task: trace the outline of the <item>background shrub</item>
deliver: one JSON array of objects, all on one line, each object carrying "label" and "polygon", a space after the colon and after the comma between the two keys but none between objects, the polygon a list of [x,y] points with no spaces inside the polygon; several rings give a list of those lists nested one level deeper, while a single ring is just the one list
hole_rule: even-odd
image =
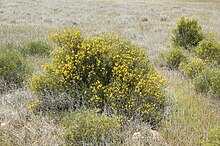
[{"label": "background shrub", "polygon": [[217,62],[219,65],[220,61],[220,45],[217,41],[212,38],[208,39],[205,39],[200,42],[199,42],[198,46],[194,49],[197,56],[203,59],[207,60],[211,62]]},{"label": "background shrub", "polygon": [[199,26],[197,21],[196,19],[192,19],[181,17],[180,21],[177,22],[177,28],[174,29],[173,32],[172,40],[174,45],[178,47],[184,47],[185,49],[189,49],[190,47],[194,47],[198,45],[198,44],[203,38],[202,30],[201,26]]},{"label": "background shrub", "polygon": [[182,69],[184,74],[191,78],[194,78],[196,76],[205,69],[206,65],[206,64],[202,59],[198,58],[195,58],[190,61],[184,62],[183,61],[180,65],[181,70]]},{"label": "background shrub", "polygon": [[53,58],[51,63],[45,65],[45,71],[43,74],[33,77],[31,87],[33,91],[39,94],[50,92],[66,93],[72,97],[72,101],[76,101],[78,106],[85,104],[91,107],[95,107],[103,109],[106,108],[109,110],[125,115],[131,118],[136,116],[146,121],[157,122],[160,117],[163,110],[164,96],[162,90],[164,82],[154,69],[149,63],[145,50],[133,44],[121,37],[118,37],[113,34],[104,35],[87,38],[88,39],[83,38],[79,30],[74,30],[66,29],[62,32],[50,35],[50,37],[56,44],[60,48],[53,52]]},{"label": "background shrub", "polygon": [[66,142],[67,145],[107,145],[115,143],[115,144],[120,142],[120,139],[117,134],[119,134],[120,128],[120,118],[113,115],[110,117],[104,114],[99,114],[94,111],[96,110],[83,110],[83,111],[71,113],[63,119],[64,131],[64,135]]},{"label": "background shrub", "polygon": [[34,55],[49,55],[53,48],[52,47],[52,46],[44,41],[35,39],[36,40],[33,40],[26,42],[22,48],[21,47],[21,51],[23,54]]},{"label": "background shrub", "polygon": [[210,93],[213,96],[220,97],[220,69],[218,68],[208,68],[206,69],[197,76],[194,80],[194,84],[197,91],[200,92]]},{"label": "background shrub", "polygon": [[161,55],[164,61],[166,66],[172,69],[174,69],[178,68],[181,62],[185,62],[187,59],[187,57],[181,49],[177,48],[174,48],[169,51],[163,52],[162,53]]},{"label": "background shrub", "polygon": [[27,78],[31,71],[30,69],[31,69],[28,65],[25,59],[18,50],[16,50],[14,45],[10,44],[6,44],[8,45],[2,46],[0,48],[0,78],[3,80],[4,84],[5,82],[4,87],[1,87],[1,91],[5,90],[8,87],[13,84],[18,87],[20,87],[25,79],[27,79]]}]

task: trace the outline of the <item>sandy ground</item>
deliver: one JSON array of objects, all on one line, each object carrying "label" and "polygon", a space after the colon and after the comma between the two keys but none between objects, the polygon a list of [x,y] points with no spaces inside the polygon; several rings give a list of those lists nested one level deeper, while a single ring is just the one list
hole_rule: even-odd
[{"label": "sandy ground", "polygon": [[27,39],[34,37],[38,37],[45,33],[48,28],[54,28],[68,26],[76,26],[82,29],[83,33],[86,35],[92,35],[104,32],[111,32],[113,31],[119,34],[124,35],[139,45],[147,49],[150,57],[153,58],[157,55],[159,51],[167,49],[166,47],[169,43],[170,38],[169,36],[171,31],[174,27],[176,22],[180,16],[184,16],[198,18],[200,23],[205,31],[214,31],[218,40],[220,40],[220,0],[214,0],[210,2],[207,0],[189,0],[185,2],[178,0],[101,0],[0,0],[0,33],[1,43],[8,41],[16,41],[23,37]]}]

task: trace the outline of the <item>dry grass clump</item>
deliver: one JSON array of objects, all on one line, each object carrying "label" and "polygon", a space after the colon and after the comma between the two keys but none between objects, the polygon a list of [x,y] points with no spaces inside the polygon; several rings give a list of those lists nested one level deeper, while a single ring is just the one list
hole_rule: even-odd
[{"label": "dry grass clump", "polygon": [[[87,111],[81,110],[77,112],[72,112],[68,114],[67,112],[55,113],[49,113],[47,114],[39,112],[35,112],[27,108],[31,103],[31,101],[35,101],[37,98],[30,92],[26,90],[21,89],[17,89],[10,93],[5,94],[0,96],[1,100],[0,105],[0,117],[0,144],[8,146],[15,145],[40,145],[44,146],[51,145],[64,145],[74,140],[70,137],[68,135],[74,136],[74,139],[76,134],[84,138],[79,141],[79,139],[76,141],[84,144],[90,140],[91,144],[97,144],[97,138],[103,138],[101,137],[92,137],[89,134],[86,141],[85,137],[84,132],[93,130],[91,131],[94,132],[95,131],[99,133],[93,133],[99,135],[101,131],[105,132],[104,129],[109,130],[109,134],[114,135],[114,139],[102,139],[102,142],[109,145],[135,145],[138,143],[142,145],[148,144],[151,145],[164,145],[166,144],[159,134],[156,132],[151,130],[151,128],[148,124],[136,121],[123,121],[117,118],[114,121],[120,125],[111,125],[114,126],[118,126],[119,129],[113,133],[114,128],[108,126],[110,125],[105,126],[111,118],[103,114],[104,119],[109,120],[105,122],[101,119],[97,119],[97,117],[101,116],[100,113],[93,112],[93,114],[89,114],[87,109]],[[67,131],[71,131],[71,128],[67,128],[66,126],[79,126],[77,131],[74,130],[74,135],[70,135],[72,134]],[[62,117],[66,117],[62,121],[64,122],[65,126],[63,124],[60,120]],[[67,117],[74,119],[68,122]],[[100,127],[100,122],[104,127]],[[82,114],[87,112],[88,114]],[[88,122],[82,122],[86,120]],[[102,134],[108,134],[107,132]],[[69,142],[66,138],[69,138]]]},{"label": "dry grass clump", "polygon": [[167,102],[169,104],[165,121],[162,121],[163,125],[159,131],[160,131],[168,144],[175,145],[200,145],[204,138],[208,138],[207,134],[210,129],[214,128],[220,124],[219,108],[220,106],[219,101],[206,96],[201,94],[197,94],[192,83],[188,82],[185,78],[176,71],[166,71],[164,70],[160,72],[166,77],[167,83],[169,86],[167,89],[167,96],[170,97]]},{"label": "dry grass clump", "polygon": [[53,145],[60,145],[64,144],[64,140],[62,138],[62,127],[54,121],[49,116],[44,116],[40,113],[36,114],[31,111],[26,107],[30,104],[30,100],[35,96],[27,90],[21,89],[17,89],[12,92],[3,94],[0,95],[1,102],[0,103],[0,140],[0,145],[9,145],[7,146],[16,145]]}]

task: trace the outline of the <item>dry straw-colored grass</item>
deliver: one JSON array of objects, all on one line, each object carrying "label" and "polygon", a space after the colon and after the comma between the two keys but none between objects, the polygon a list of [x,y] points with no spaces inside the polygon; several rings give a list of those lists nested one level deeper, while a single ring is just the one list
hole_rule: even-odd
[{"label": "dry straw-colored grass", "polygon": [[[105,32],[115,32],[126,37],[147,50],[150,59],[153,64],[160,51],[166,50],[170,40],[170,32],[175,26],[175,22],[182,16],[193,17],[197,18],[205,31],[212,31],[216,33],[216,39],[220,42],[220,0],[215,0],[211,1],[205,0],[188,0],[186,1],[178,0],[81,0],[4,0],[0,2],[0,45],[9,42],[19,43],[25,41],[37,38],[47,40],[47,36],[48,32],[66,26],[76,26],[82,29],[84,35],[93,35]],[[194,92],[191,84],[184,79],[177,73],[163,69],[159,69],[161,74],[167,79],[167,92],[169,96],[170,106],[167,114],[169,115],[160,131],[168,144],[173,145],[198,145],[201,138],[206,135],[206,131],[215,126],[220,124],[219,111],[219,102]],[[0,145],[58,145],[64,143],[61,135],[62,129],[59,124],[53,121],[53,119],[47,116],[37,115],[27,109],[30,100],[35,97],[26,89],[15,90],[9,93],[0,94],[0,123],[3,123],[0,129]],[[31,62],[36,62],[37,73],[40,67],[42,63],[42,59],[34,58],[29,58]]]}]

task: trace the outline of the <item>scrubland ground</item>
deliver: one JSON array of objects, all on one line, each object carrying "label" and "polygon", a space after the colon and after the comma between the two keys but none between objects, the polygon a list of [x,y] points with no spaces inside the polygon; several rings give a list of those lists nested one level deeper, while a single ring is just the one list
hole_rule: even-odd
[{"label": "scrubland ground", "polygon": [[[48,33],[64,27],[73,26],[80,28],[85,36],[95,35],[106,32],[115,32],[120,35],[123,35],[133,42],[146,49],[151,62],[156,65],[159,72],[166,80],[167,86],[166,91],[168,95],[168,107],[166,112],[167,116],[164,121],[159,131],[161,135],[165,140],[168,145],[200,145],[201,138],[206,136],[208,130],[220,125],[220,101],[197,93],[193,89],[193,85],[178,72],[160,68],[157,62],[157,58],[160,51],[167,50],[170,42],[170,35],[172,30],[175,26],[175,22],[182,16],[193,18],[197,18],[199,23],[205,32],[211,31],[215,33],[216,39],[220,41],[220,0],[187,0],[185,1],[177,0],[79,0],[0,0],[0,45],[10,42],[18,44],[33,39],[39,38],[48,41],[47,38]],[[13,139],[17,145],[60,145],[64,144],[62,137],[62,128],[52,118],[34,114],[26,108],[30,101],[36,97],[27,89],[17,89],[0,95],[0,123],[4,123],[0,128],[0,135],[5,137],[0,139],[0,146],[5,144]],[[36,69],[35,74],[40,71],[40,66],[49,58],[39,57],[41,58],[31,57],[29,59]]]}]

